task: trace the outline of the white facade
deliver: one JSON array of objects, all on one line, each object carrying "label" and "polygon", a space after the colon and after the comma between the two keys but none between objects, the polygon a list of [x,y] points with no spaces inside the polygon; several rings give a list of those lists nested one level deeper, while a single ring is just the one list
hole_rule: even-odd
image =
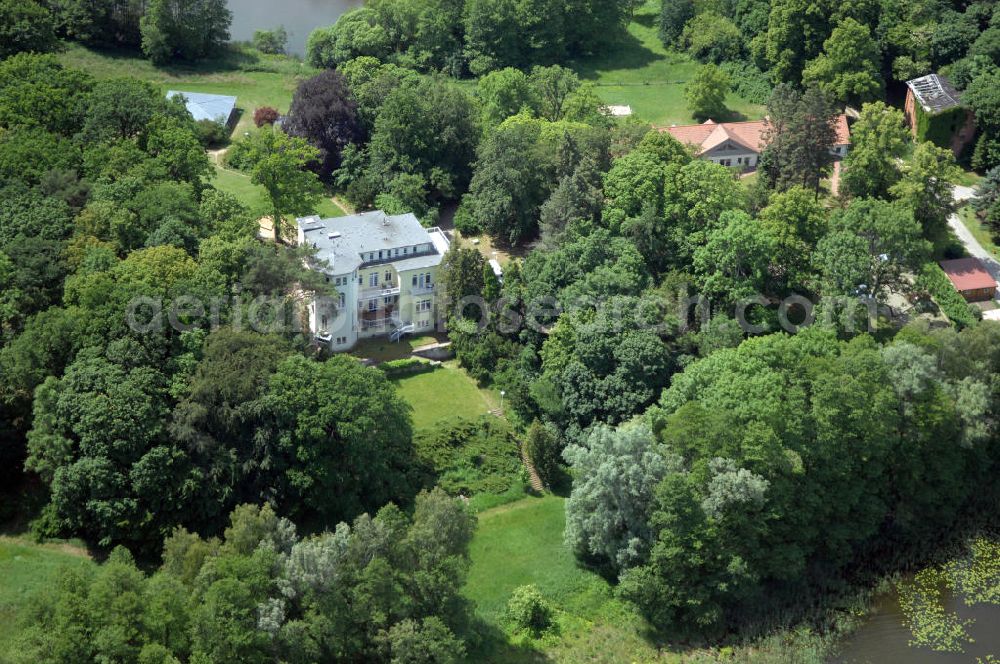
[{"label": "white facade", "polygon": [[698,157],[728,167],[733,167],[745,169],[755,168],[759,159],[759,154],[734,141],[727,141],[703,153]]},{"label": "white facade", "polygon": [[396,336],[409,333],[427,333],[434,330],[437,312],[438,286],[438,267],[450,244],[448,237],[438,228],[424,229],[412,214],[391,216],[379,211],[331,219],[309,218],[298,219],[298,240],[300,244],[311,244],[317,251],[315,269],[323,274],[335,292],[333,296],[313,297],[308,306],[310,328],[315,338],[335,351],[348,351],[361,339],[380,336]]}]

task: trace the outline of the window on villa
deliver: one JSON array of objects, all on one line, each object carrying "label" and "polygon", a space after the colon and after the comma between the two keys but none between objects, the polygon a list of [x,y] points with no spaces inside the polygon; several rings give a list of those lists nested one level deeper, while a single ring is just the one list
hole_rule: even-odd
[{"label": "window on villa", "polygon": [[344,293],[340,293],[339,296],[339,307],[343,309],[346,305],[346,297]]},{"label": "window on villa", "polygon": [[378,272],[372,272],[369,276],[369,286],[374,287],[378,285]]},{"label": "window on villa", "polygon": [[392,275],[391,271],[386,271],[384,276],[384,280],[387,284],[391,284],[392,280]]},{"label": "window on villa", "polygon": [[383,251],[380,250],[378,253],[379,260],[383,258]]},{"label": "window on villa", "polygon": [[328,316],[324,314],[321,318],[321,328],[325,329],[327,327],[328,323]]},{"label": "window on villa", "polygon": [[417,275],[413,275],[412,280],[412,286],[415,287],[418,285],[418,279]]},{"label": "window on villa", "polygon": [[408,247],[404,247],[403,249],[403,253],[405,256],[408,252]]},{"label": "window on villa", "polygon": [[426,273],[426,286],[429,287],[431,286],[431,273]]},{"label": "window on villa", "polygon": [[368,310],[371,311],[375,311],[377,308],[377,299],[372,298],[368,302]]}]

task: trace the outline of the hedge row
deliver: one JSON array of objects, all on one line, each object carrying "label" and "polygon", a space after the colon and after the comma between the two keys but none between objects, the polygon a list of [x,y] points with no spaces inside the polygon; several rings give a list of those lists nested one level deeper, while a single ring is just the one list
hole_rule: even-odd
[{"label": "hedge row", "polygon": [[917,286],[928,291],[945,315],[960,329],[975,324],[979,319],[977,310],[973,307],[960,295],[939,265],[932,261],[925,264],[917,280]]},{"label": "hedge row", "polygon": [[431,371],[435,370],[435,365],[429,362],[415,358],[407,358],[403,359],[388,361],[378,365],[378,368],[383,371],[389,379]]}]

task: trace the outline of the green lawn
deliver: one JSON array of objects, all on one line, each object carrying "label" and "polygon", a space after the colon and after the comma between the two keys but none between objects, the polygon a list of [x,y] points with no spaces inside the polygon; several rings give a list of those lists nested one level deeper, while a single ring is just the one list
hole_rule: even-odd
[{"label": "green lawn", "polygon": [[215,177],[210,183],[217,188],[232,195],[244,203],[258,216],[264,216],[267,212],[268,203],[266,193],[262,187],[251,183],[249,176],[239,172],[215,165]]},{"label": "green lawn", "polygon": [[971,206],[965,205],[959,211],[959,216],[964,224],[983,247],[993,255],[1000,257],[1000,250],[996,245],[993,237],[989,230],[985,228],[975,214]]},{"label": "green lawn", "polygon": [[[600,53],[570,64],[583,79],[594,83],[601,98],[608,104],[630,105],[636,118],[658,124],[681,124],[695,122],[688,111],[683,95],[684,84],[692,78],[699,64],[687,55],[666,49],[659,38],[656,25],[660,4],[657,0],[648,0],[636,12],[625,39]],[[734,94],[730,94],[726,102],[733,115],[730,119],[760,119],[764,113],[763,106],[746,102]]]},{"label": "green lawn", "polygon": [[656,649],[642,637],[648,626],[632,608],[614,597],[610,584],[599,575],[578,566],[572,552],[564,545],[565,499],[554,496],[528,498],[480,514],[478,527],[471,546],[472,564],[465,590],[466,596],[476,603],[476,615],[488,625],[495,638],[503,639],[503,612],[513,589],[521,585],[535,584],[556,610],[556,630],[538,640],[525,635],[509,636],[506,646],[490,643],[482,653],[473,653],[473,661],[505,662],[539,660],[562,662],[623,662],[651,661],[657,657]]},{"label": "green lawn", "polygon": [[402,397],[413,407],[413,421],[415,429],[429,428],[439,421],[457,416],[473,419],[488,412],[492,407],[485,391],[479,389],[473,380],[461,369],[449,363],[431,372],[407,377],[393,381]]},{"label": "green lawn", "polygon": [[92,565],[84,549],[71,544],[37,544],[18,538],[0,536],[0,661],[4,660],[5,656],[10,650],[15,633],[17,612],[34,592],[54,582],[59,570],[66,565]]},{"label": "green lawn", "polygon": [[272,106],[283,112],[287,111],[294,91],[299,81],[316,73],[313,69],[297,60],[284,56],[251,55],[240,52],[231,52],[223,58],[187,66],[155,67],[138,53],[117,51],[100,51],[69,43],[59,57],[65,65],[79,68],[89,72],[96,78],[134,77],[153,83],[165,93],[168,89],[174,89],[236,96],[241,117],[234,133],[238,134],[251,128],[253,111],[260,106]]},{"label": "green lawn", "polygon": [[[248,206],[252,212],[259,216],[266,216],[269,211],[269,204],[266,193],[262,187],[251,183],[249,176],[241,172],[229,169],[215,164],[215,177],[210,183],[220,190],[231,194]],[[327,194],[317,206],[314,212],[324,218],[344,216],[346,212]]]},{"label": "green lawn", "polygon": [[972,187],[976,186],[982,179],[982,176],[975,172],[970,170],[962,170],[960,176],[955,180],[955,184]]}]

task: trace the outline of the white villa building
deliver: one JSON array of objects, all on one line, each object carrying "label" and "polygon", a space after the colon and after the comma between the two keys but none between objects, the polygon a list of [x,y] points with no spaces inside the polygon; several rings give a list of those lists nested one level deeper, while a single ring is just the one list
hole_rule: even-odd
[{"label": "white villa building", "polygon": [[317,250],[314,269],[322,273],[338,293],[332,297],[314,297],[308,305],[309,327],[315,338],[335,351],[349,351],[360,339],[387,335],[394,340],[407,333],[429,332],[434,329],[437,312],[438,284],[438,268],[451,242],[440,228],[425,229],[413,214],[389,215],[381,211],[371,211],[343,217],[324,219],[314,216],[297,219],[299,245],[308,244]]}]

